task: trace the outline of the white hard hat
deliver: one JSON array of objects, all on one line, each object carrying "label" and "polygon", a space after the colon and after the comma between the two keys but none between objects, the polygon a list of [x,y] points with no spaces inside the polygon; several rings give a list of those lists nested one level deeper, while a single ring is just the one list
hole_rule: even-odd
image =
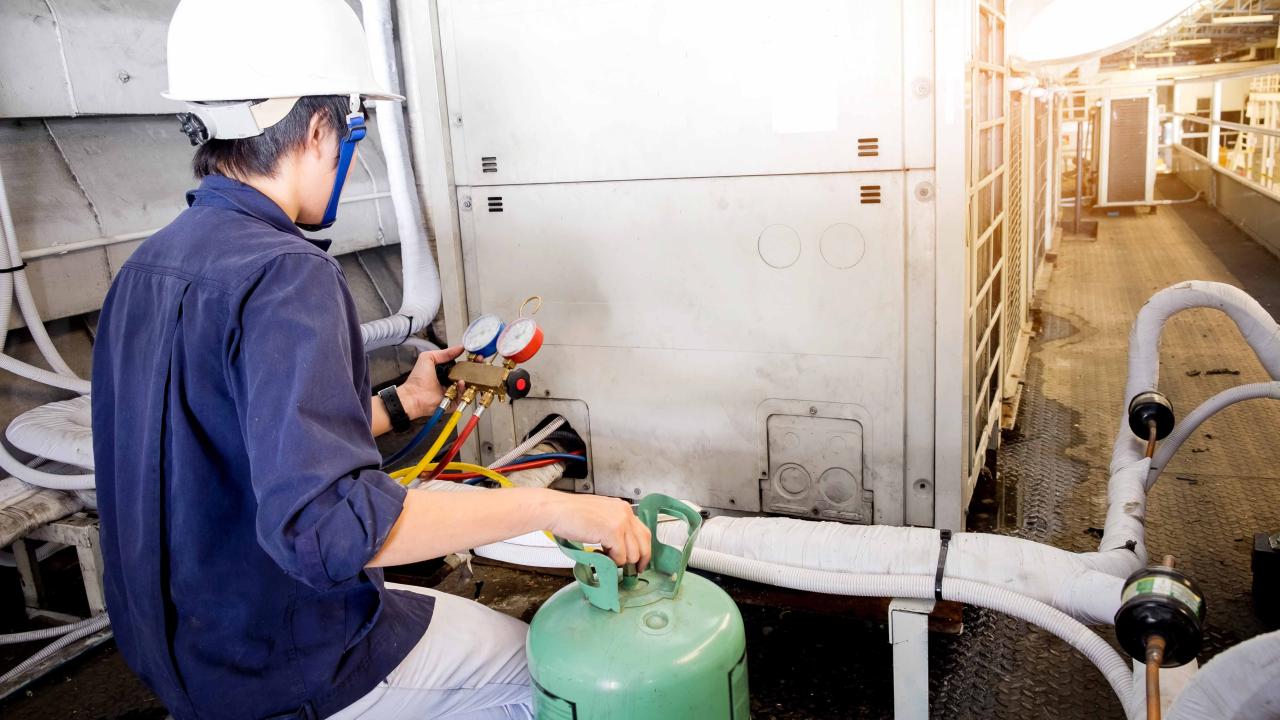
[{"label": "white hard hat", "polygon": [[181,0],[170,22],[168,34],[169,89],[163,94],[166,98],[194,103],[207,103],[321,95],[357,95],[376,100],[404,100],[375,82],[363,28],[354,11],[342,0]]}]

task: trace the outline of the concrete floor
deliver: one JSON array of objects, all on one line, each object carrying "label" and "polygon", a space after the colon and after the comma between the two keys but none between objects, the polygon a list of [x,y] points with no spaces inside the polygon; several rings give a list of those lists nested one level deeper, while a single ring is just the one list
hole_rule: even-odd
[{"label": "concrete floor", "polygon": [[[1014,491],[1016,524],[1002,531],[1076,550],[1094,549],[1105,512],[1106,467],[1121,405],[1128,328],[1135,312],[1152,292],[1184,279],[1220,280],[1241,286],[1274,312],[1280,309],[1280,262],[1202,203],[1101,218],[1098,240],[1065,240],[1058,246],[1055,272],[1040,297],[1042,332],[1033,342],[1025,379],[1027,385],[1018,424],[1004,439],[999,473]],[[1253,616],[1249,591],[1249,540],[1254,532],[1280,528],[1280,451],[1272,429],[1280,426],[1280,403],[1239,405],[1209,422],[1173,463],[1151,495],[1148,545],[1153,555],[1175,553],[1182,567],[1205,586],[1208,597],[1208,635],[1201,661],[1264,629]],[[747,632],[754,718],[878,718],[892,715],[890,652],[883,623],[852,616],[742,603]],[[1051,713],[1060,718],[1121,717],[1118,705],[1094,668],[1056,639],[999,615],[967,608],[962,636],[934,635],[931,650],[931,696],[935,718],[1010,718]],[[1210,310],[1184,313],[1168,325],[1163,346],[1162,387],[1183,415],[1209,395],[1235,384],[1267,379],[1227,319]],[[163,718],[164,710],[129,673],[113,648],[106,646],[31,688],[29,693],[0,705],[4,718],[103,717]],[[476,579],[456,583],[455,589],[473,594],[480,579],[479,600],[525,620],[566,579],[496,568],[476,568]],[[1161,186],[1170,197],[1191,194],[1173,180]]]}]

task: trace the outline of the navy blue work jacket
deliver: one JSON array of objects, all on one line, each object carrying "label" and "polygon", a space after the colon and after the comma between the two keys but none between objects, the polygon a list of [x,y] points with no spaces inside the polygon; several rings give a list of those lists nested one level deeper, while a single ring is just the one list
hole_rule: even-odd
[{"label": "navy blue work jacket", "polygon": [[94,350],[92,420],[108,610],[121,654],[178,719],[326,717],[362,697],[388,675],[424,634],[434,608],[428,596],[386,590],[381,570],[365,569],[401,512],[405,489],[379,470],[380,456],[372,437],[370,384],[356,309],[337,262],[305,237],[276,204],[253,188],[223,176],[209,176],[188,197],[189,208],[139,247],[118,274],[104,303]]}]

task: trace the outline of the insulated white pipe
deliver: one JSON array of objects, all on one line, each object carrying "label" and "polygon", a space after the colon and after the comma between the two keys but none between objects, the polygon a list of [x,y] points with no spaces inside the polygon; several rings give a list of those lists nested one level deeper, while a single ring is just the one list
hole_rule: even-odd
[{"label": "insulated white pipe", "polygon": [[[400,343],[432,322],[439,310],[441,302],[440,277],[427,237],[423,213],[410,159],[401,101],[376,101],[376,116],[400,238],[403,282],[402,302],[397,314],[362,324],[361,330],[366,351]],[[397,68],[390,0],[362,0],[363,22],[375,77],[380,85],[393,93],[401,93]]]},{"label": "insulated white pipe", "polygon": [[1184,691],[1177,696],[1166,717],[1172,720],[1273,720],[1280,717],[1280,684],[1277,680],[1277,670],[1280,666],[1280,631],[1254,637],[1227,650],[1215,657],[1193,676]]},{"label": "insulated white pipe", "polygon": [[1220,310],[1231,318],[1270,375],[1280,380],[1280,327],[1259,303],[1239,288],[1222,283],[1205,281],[1186,281],[1155,293],[1140,310],[1130,330],[1128,372],[1124,401],[1110,465],[1111,476],[1108,488],[1108,512],[1099,552],[1084,557],[1091,567],[1123,577],[1145,566],[1148,559],[1145,543],[1145,515],[1147,490],[1157,473],[1151,461],[1144,459],[1145,443],[1132,435],[1127,422],[1128,404],[1138,393],[1158,389],[1160,339],[1164,324],[1174,315],[1186,309],[1204,307]]},{"label": "insulated white pipe", "polygon": [[[789,567],[866,575],[932,575],[936,572],[941,538],[936,529],[886,526],[866,526],[773,517],[713,517],[704,522],[697,541],[698,548]],[[958,533],[951,539],[945,566],[945,577],[973,581],[1008,590],[1041,601],[1089,624],[1111,624],[1119,607],[1123,580],[1092,567],[1081,555],[1024,539],[980,533]],[[659,539],[671,545],[683,544],[684,524],[674,523],[662,527]]]},{"label": "insulated white pipe", "polygon": [[1273,381],[1240,385],[1223,391],[1208,399],[1180,421],[1168,437],[1160,443],[1152,460],[1146,484],[1148,490],[1154,485],[1158,477],[1182,445],[1199,427],[1204,421],[1221,410],[1235,403],[1253,399],[1280,399],[1280,382]]},{"label": "insulated white pipe", "polygon": [[[821,593],[857,596],[929,599],[934,597],[934,575],[867,575],[804,569],[743,558],[694,547],[690,565],[709,571],[776,586]],[[1130,694],[1132,681],[1128,665],[1109,644],[1078,621],[1044,603],[1005,590],[966,580],[944,579],[942,589],[944,599],[987,608],[1021,619],[1051,632],[1081,652],[1099,668],[1123,706]]]},{"label": "insulated white pipe", "polygon": [[[16,295],[18,303],[31,335],[45,359],[57,374],[78,380],[76,375],[62,358],[46,331],[31,293],[25,270],[18,270],[12,273],[13,291]],[[3,262],[5,268],[20,265],[22,261],[20,251],[4,184],[2,171],[0,174],[0,229],[4,242],[4,255]],[[86,389],[78,392],[87,395],[87,382]],[[7,330],[8,317],[4,318]]]},{"label": "insulated white pipe", "polygon": [[1157,389],[1159,366],[1159,346],[1162,329],[1169,318],[1183,310],[1200,307],[1217,309],[1227,314],[1236,324],[1244,338],[1272,378],[1280,379],[1280,326],[1256,300],[1240,289],[1224,283],[1204,281],[1187,281],[1162,290],[1151,297],[1139,312],[1130,334],[1128,373],[1125,398],[1126,405],[1135,396],[1144,391]]}]

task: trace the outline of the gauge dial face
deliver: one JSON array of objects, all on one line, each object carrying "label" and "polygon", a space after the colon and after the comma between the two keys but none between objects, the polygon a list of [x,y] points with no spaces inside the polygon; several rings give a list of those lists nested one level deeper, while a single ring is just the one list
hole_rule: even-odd
[{"label": "gauge dial face", "polygon": [[463,340],[463,347],[467,352],[484,356],[492,355],[496,351],[495,344],[504,327],[502,320],[495,315],[485,314],[473,321],[464,333]]},{"label": "gauge dial face", "polygon": [[536,353],[541,344],[541,332],[532,318],[522,318],[515,321],[503,331],[498,339],[497,350],[504,357],[519,362],[523,362]]}]

